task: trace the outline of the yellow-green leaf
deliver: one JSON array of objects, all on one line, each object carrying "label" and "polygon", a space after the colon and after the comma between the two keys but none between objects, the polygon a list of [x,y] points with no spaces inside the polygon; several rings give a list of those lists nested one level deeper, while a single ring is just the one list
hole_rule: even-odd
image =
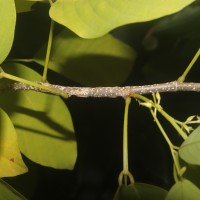
[{"label": "yellow-green leaf", "polygon": [[199,154],[200,150],[200,126],[197,126],[199,127],[195,129],[183,143],[180,148],[179,150],[179,154],[181,158],[185,161],[190,164],[196,165],[200,165],[200,158]]},{"label": "yellow-green leaf", "polygon": [[[9,115],[16,129],[18,135],[20,151],[33,161],[42,165],[60,169],[73,169],[76,160],[77,154],[76,142],[73,125],[70,113],[67,107],[60,97],[33,91],[23,91],[13,92],[13,91],[1,95],[0,100],[0,104]],[[3,70],[32,81],[41,80],[41,76],[33,70],[28,68],[20,64],[9,63]]]},{"label": "yellow-green leaf", "polygon": [[200,196],[200,191],[193,183],[186,179],[182,179],[184,180],[180,181],[173,185],[173,186],[170,190],[165,200],[199,200]]},{"label": "yellow-green leaf", "polygon": [[27,172],[28,170],[22,159],[18,144],[17,135],[14,128],[12,123],[7,114],[1,109],[0,110],[0,177],[6,177],[15,176]]},{"label": "yellow-green leaf", "polygon": [[0,0],[0,64],[4,61],[11,49],[13,41],[14,35],[15,26],[16,20],[16,16],[15,5],[14,0]]},{"label": "yellow-green leaf", "polygon": [[25,197],[18,192],[12,187],[7,183],[1,179],[0,180],[0,200],[28,200]]},{"label": "yellow-green leaf", "polygon": [[50,10],[50,15],[52,19],[61,24],[67,27],[73,31],[80,36],[86,38],[93,38],[101,36],[115,28],[126,24],[147,21],[162,17],[179,11],[194,1],[194,0],[143,0],[58,0],[54,2]]},{"label": "yellow-green leaf", "polygon": [[[69,30],[65,30],[60,33],[54,37],[51,51],[51,55],[49,64],[49,68],[61,74],[69,79],[88,86],[114,86],[119,85],[127,79],[132,69],[134,61],[136,57],[136,52],[130,47],[112,36],[108,34],[100,38],[87,40],[81,38],[77,36]],[[42,47],[35,57],[34,61],[42,65],[44,65],[47,44]]]},{"label": "yellow-green leaf", "polygon": [[167,191],[162,188],[153,185],[142,183],[133,183],[135,184],[123,185],[119,186],[117,192],[115,193],[114,200],[164,200],[167,194]]}]

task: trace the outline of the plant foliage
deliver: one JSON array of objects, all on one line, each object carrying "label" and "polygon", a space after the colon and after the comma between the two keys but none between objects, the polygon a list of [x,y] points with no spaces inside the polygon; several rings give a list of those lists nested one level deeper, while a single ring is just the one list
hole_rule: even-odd
[{"label": "plant foliage", "polygon": [[11,49],[14,37],[14,33],[16,20],[16,15],[15,4],[14,0],[9,0],[7,1],[1,1],[0,4],[0,25],[1,29],[0,34],[0,47],[1,45],[0,52],[0,63],[2,63],[8,55]]},{"label": "plant foliage", "polygon": [[67,1],[63,0],[57,0],[52,6],[50,10],[50,15],[52,19],[61,24],[67,27],[73,31],[80,36],[86,38],[92,38],[99,37],[107,33],[113,29],[120,26],[127,24],[147,21],[177,12],[184,8],[186,6],[193,2],[193,0],[175,1],[171,0],[163,1],[158,0],[148,1],[143,0],[143,1],[134,0],[136,1],[124,0],[125,1],[117,0],[109,0],[111,1],[103,0],[84,0],[86,1],[78,0],[77,1],[71,0]]},{"label": "plant foliage", "polygon": [[[153,0],[149,1],[139,0],[56,0],[0,0],[0,7],[0,119],[0,177],[11,177],[25,173],[29,170],[24,162],[21,153],[32,161],[40,165],[57,169],[73,170],[76,163],[78,149],[72,117],[66,103],[53,88],[46,87],[44,83],[49,81],[49,72],[59,77],[55,80],[61,83],[61,79],[73,81],[73,84],[85,86],[114,86],[124,84],[132,72],[137,55],[136,50],[110,34],[112,30],[125,25],[133,23],[145,22],[164,17],[180,11],[195,1],[193,0]],[[126,98],[125,103],[123,135],[123,169],[119,176],[119,185],[114,197],[115,200],[133,199],[148,200],[152,199],[167,200],[196,200],[200,198],[199,183],[197,179],[199,172],[200,159],[198,154],[200,149],[200,126],[194,130],[192,124],[200,124],[199,116],[189,116],[184,123],[177,120],[167,113],[161,105],[161,97],[158,93],[153,95],[152,99],[136,94]],[[135,182],[133,175],[129,172],[128,157],[128,114],[131,98],[135,98],[140,105],[148,109],[166,142],[169,148],[174,164],[174,177],[175,183],[169,191],[154,185]],[[0,199],[21,200],[26,199],[0,178]],[[175,145],[170,139],[160,120],[159,115],[169,122],[179,135],[182,145]],[[189,66],[178,81],[183,81],[199,55],[200,49]],[[12,91],[19,85],[25,88],[29,86],[38,91]],[[34,22],[38,27],[29,26],[31,34],[25,34],[28,28],[23,26]],[[43,31],[49,26],[50,21],[50,28],[49,35],[44,35]],[[166,24],[161,23],[157,28],[161,32]],[[31,45],[26,48],[25,42],[28,38]],[[147,35],[147,39],[151,38],[152,29]],[[23,20],[16,23],[16,17]],[[19,49],[23,58],[18,57]],[[46,24],[44,28],[41,20]],[[18,42],[19,36],[23,39]],[[177,25],[177,20],[172,21]],[[27,58],[27,54],[33,56]]]}]

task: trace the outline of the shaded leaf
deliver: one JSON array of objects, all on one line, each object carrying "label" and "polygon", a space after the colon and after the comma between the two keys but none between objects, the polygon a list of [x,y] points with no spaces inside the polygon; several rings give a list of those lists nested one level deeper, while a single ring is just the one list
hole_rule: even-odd
[{"label": "shaded leaf", "polygon": [[[73,169],[77,155],[76,143],[71,116],[68,109],[60,97],[41,93],[32,91],[19,91],[17,92],[13,92],[2,94],[0,100],[0,105],[6,110],[13,122],[18,134],[20,150],[31,160],[42,165],[62,169]],[[41,80],[41,76],[34,71],[20,64],[7,64],[10,65],[4,68],[5,71],[30,80]]]},{"label": "shaded leaf", "polygon": [[[199,18],[200,14],[200,7],[196,5],[192,6],[189,6],[183,10],[183,11],[169,17],[163,18],[159,20],[153,28],[154,31],[157,32],[164,32],[171,35],[176,34],[181,34],[185,36],[183,37],[188,37],[189,35],[193,37],[195,35],[199,35],[199,21],[195,19]],[[195,31],[194,29],[193,31],[193,27],[196,27]]]},{"label": "shaded leaf", "polygon": [[15,130],[11,121],[5,112],[1,109],[0,110],[0,177],[6,177],[15,176],[27,172],[28,170],[22,159],[18,144],[17,137]]},{"label": "shaded leaf", "polygon": [[49,0],[25,0],[27,1],[31,1],[44,2],[49,3]]},{"label": "shaded leaf", "polygon": [[195,129],[183,143],[180,148],[179,150],[179,154],[182,159],[187,162],[194,165],[200,165],[200,159],[199,155],[200,149],[200,126],[197,126],[199,127]]},{"label": "shaded leaf", "polygon": [[67,27],[73,31],[80,36],[86,38],[93,38],[101,36],[107,33],[113,29],[120,26],[131,23],[142,22],[151,20],[165,16],[179,11],[194,1],[195,0],[184,0],[180,1],[168,0],[163,1],[157,0],[153,0],[149,1],[143,0],[138,1],[136,0],[100,0],[75,0],[57,0],[52,6],[50,10],[50,17],[57,22]]},{"label": "shaded leaf", "polygon": [[26,0],[15,0],[16,12],[18,13],[27,12],[31,11],[31,8],[34,3],[35,5],[35,2],[30,2]]},{"label": "shaded leaf", "polygon": [[12,187],[4,181],[1,178],[0,180],[0,200],[26,200],[26,198],[18,192]]},{"label": "shaded leaf", "polygon": [[200,188],[200,166],[198,165],[192,165],[187,163],[181,159],[180,158],[180,163],[183,168],[185,165],[186,169],[186,170],[184,174],[183,173],[183,177],[189,180],[193,183],[198,187]]},{"label": "shaded leaf", "polygon": [[164,200],[199,200],[200,196],[200,191],[193,183],[186,179],[182,179],[184,180],[178,182],[172,187],[167,195],[166,199]]},{"label": "shaded leaf", "polygon": [[[110,35],[106,35],[100,38],[88,40],[80,38],[70,31],[68,30],[64,30],[59,34],[55,36],[53,40],[53,44],[51,52],[51,56],[49,64],[49,68],[59,73],[72,80],[80,83],[84,85],[99,86],[118,85],[124,81],[125,81],[132,69],[133,64],[136,54],[132,48],[120,41],[116,39]],[[44,65],[45,56],[47,45],[45,45],[36,55],[34,60],[39,64]]]},{"label": "shaded leaf", "polygon": [[127,185],[124,185],[120,186],[118,191],[117,194],[116,196],[115,194],[114,200],[129,200],[133,199],[136,200],[140,200],[140,194],[138,194],[138,192],[134,185],[130,185],[126,186]]},{"label": "shaded leaf", "polygon": [[152,200],[152,199],[157,200],[164,200],[167,194],[167,191],[162,188],[153,185],[142,183],[134,183],[136,184],[131,184],[127,186],[123,185],[119,187],[115,195],[114,200]]},{"label": "shaded leaf", "polygon": [[1,0],[0,3],[0,64],[4,61],[11,49],[13,41],[14,35],[15,26],[16,22],[16,16],[15,5],[14,0]]}]

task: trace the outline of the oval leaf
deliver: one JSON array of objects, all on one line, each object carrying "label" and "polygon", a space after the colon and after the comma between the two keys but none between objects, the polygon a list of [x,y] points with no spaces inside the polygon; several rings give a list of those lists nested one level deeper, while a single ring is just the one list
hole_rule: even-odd
[{"label": "oval leaf", "polygon": [[119,200],[129,200],[133,199],[136,200],[140,200],[140,195],[138,191],[135,186],[135,183],[133,186],[132,184],[127,186],[126,185],[122,185],[119,190],[118,197]]},{"label": "oval leaf", "polygon": [[180,0],[182,1],[168,0],[163,1],[157,0],[153,0],[149,1],[143,0],[138,1],[136,0],[99,0],[57,0],[52,6],[50,10],[50,17],[57,22],[67,27],[83,38],[93,38],[101,36],[107,33],[113,29],[120,26],[131,23],[142,22],[151,20],[165,16],[179,11],[194,1],[195,0]]},{"label": "oval leaf", "polygon": [[186,179],[182,179],[184,180],[178,182],[172,187],[167,195],[166,199],[164,200],[199,200],[200,196],[200,191],[193,183]]},{"label": "oval leaf", "polygon": [[151,199],[158,200],[164,200],[167,194],[167,191],[162,188],[158,187],[158,186],[142,183],[136,183],[135,186],[141,196],[141,199],[144,200],[153,200]]},{"label": "oval leaf", "polygon": [[114,200],[125,200],[123,199],[130,200],[128,199],[133,200],[131,199],[138,200],[164,200],[167,194],[167,191],[162,188],[153,185],[142,183],[135,183],[127,186],[123,185],[119,187],[115,195]]},{"label": "oval leaf", "polygon": [[[54,37],[50,60],[49,64],[49,68],[63,75],[69,79],[88,86],[113,86],[118,85],[124,81],[128,76],[132,69],[133,64],[136,54],[132,48],[120,41],[116,39],[110,35],[106,35],[100,38],[88,40],[77,37],[75,34],[68,30],[64,30],[59,34]],[[38,64],[44,65],[45,56],[46,52],[46,44],[37,54],[34,59]]]},{"label": "oval leaf", "polygon": [[16,16],[15,5],[14,0],[1,0],[0,3],[0,64],[4,61],[11,49],[12,43],[13,43],[14,33],[16,21]]},{"label": "oval leaf", "polygon": [[[76,142],[75,138],[73,125],[70,113],[65,104],[60,97],[41,93],[32,91],[20,91],[16,92],[12,92],[1,95],[0,104],[7,112],[12,120],[18,134],[20,150],[31,160],[42,165],[60,169],[73,169],[76,160],[77,154]],[[7,72],[12,70],[12,74],[32,80],[41,80],[41,76],[34,71],[20,64],[10,64],[10,67],[3,68]]]},{"label": "oval leaf", "polygon": [[200,165],[200,158],[199,154],[200,150],[200,125],[199,127],[195,129],[185,141],[184,141],[179,150],[179,154],[182,159],[188,163],[195,165]]},{"label": "oval leaf", "polygon": [[28,200],[25,197],[18,192],[12,187],[4,181],[1,178],[0,180],[0,200]]},{"label": "oval leaf", "polygon": [[28,170],[22,159],[18,144],[17,137],[15,130],[11,121],[5,112],[1,109],[0,110],[0,170],[0,177],[6,177],[15,176],[27,172]]}]

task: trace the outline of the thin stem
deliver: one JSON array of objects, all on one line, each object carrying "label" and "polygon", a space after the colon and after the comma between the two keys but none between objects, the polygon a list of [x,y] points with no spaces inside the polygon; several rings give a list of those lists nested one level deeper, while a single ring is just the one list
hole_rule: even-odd
[{"label": "thin stem", "polygon": [[164,117],[165,117],[166,120],[170,122],[170,123],[176,130],[179,134],[184,140],[187,139],[188,136],[187,135],[180,127],[177,123],[176,120],[163,110],[161,106],[159,104],[155,103],[151,100],[143,96],[138,94],[134,94],[133,96],[134,98],[139,99],[150,104],[150,108],[151,106],[155,108],[156,108],[159,113]]},{"label": "thin stem", "polygon": [[[25,79],[20,78],[4,72],[2,70],[0,73],[0,77],[2,78],[6,78],[14,81],[19,82],[23,84],[28,85],[30,87],[38,88],[38,90],[40,90],[50,93],[57,95],[63,96],[65,98],[69,97],[67,96],[60,91],[58,91],[52,88],[50,88],[46,86],[39,84],[35,82],[30,81]],[[12,89],[16,89],[18,88],[14,88]]]},{"label": "thin stem", "polygon": [[174,146],[171,142],[169,138],[164,130],[157,117],[152,109],[150,109],[150,113],[151,113],[154,119],[154,120],[159,128],[163,136],[168,144],[170,148],[173,148]]},{"label": "thin stem", "polygon": [[134,183],[134,179],[133,175],[129,172],[125,174],[125,172],[123,171],[121,171],[118,177],[118,181],[119,185],[120,186],[124,184],[127,185],[128,183],[128,177],[131,185],[132,184]]},{"label": "thin stem", "polygon": [[54,22],[55,21],[51,20],[50,29],[48,42],[46,55],[44,69],[43,71],[42,82],[46,82],[47,78],[47,75],[48,67],[50,56],[52,44],[53,37],[54,23]]},{"label": "thin stem", "polygon": [[125,100],[124,120],[123,127],[123,169],[119,175],[118,179],[119,185],[124,185],[122,184],[128,185],[129,181],[132,185],[134,183],[134,179],[132,174],[129,172],[128,159],[128,116],[129,106],[131,102],[131,98],[129,97],[128,96]]},{"label": "thin stem", "polygon": [[27,62],[25,63],[33,62],[33,59],[7,59],[6,62]]},{"label": "thin stem", "polygon": [[180,82],[184,82],[185,79],[189,72],[193,66],[194,64],[197,60],[200,54],[200,50],[199,48],[197,52],[188,66],[181,76],[179,77],[177,81]]},{"label": "thin stem", "polygon": [[167,119],[176,130],[181,136],[184,140],[186,140],[188,136],[187,135],[180,127],[176,122],[177,121],[162,109],[157,110]]},{"label": "thin stem", "polygon": [[177,156],[176,157],[177,151],[174,147],[175,147],[170,140],[162,126],[157,117],[152,109],[150,109],[150,111],[158,127],[165,139],[170,149],[172,157],[174,161],[174,164],[178,173],[179,174],[181,170],[181,169]]},{"label": "thin stem", "polygon": [[154,104],[153,101],[142,95],[138,94],[133,94],[132,96],[133,98],[141,100],[145,102],[151,103],[153,105]]},{"label": "thin stem", "polygon": [[123,131],[123,171],[128,174],[129,173],[128,164],[128,115],[129,107],[131,100],[131,99],[129,96],[127,99],[126,97],[125,104],[124,120]]},{"label": "thin stem", "polygon": [[173,165],[173,175],[175,183],[178,183],[176,182],[180,181],[177,170],[175,165]]}]

